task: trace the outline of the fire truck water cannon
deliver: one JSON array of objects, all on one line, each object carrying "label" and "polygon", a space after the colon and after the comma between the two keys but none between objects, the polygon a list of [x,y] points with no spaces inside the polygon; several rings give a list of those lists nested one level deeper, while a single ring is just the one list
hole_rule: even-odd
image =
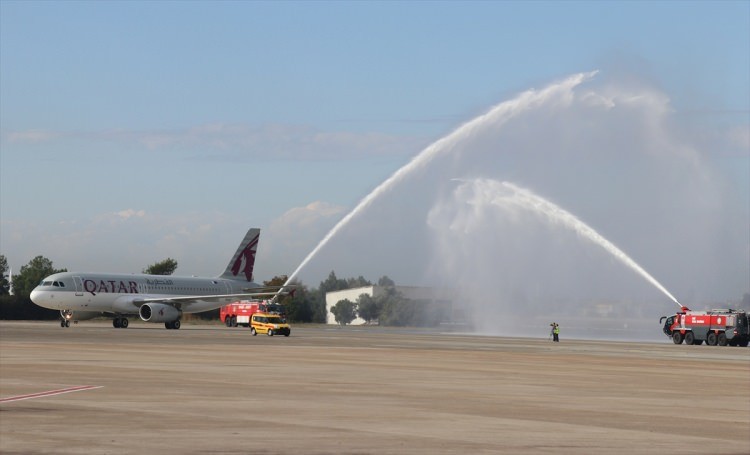
[{"label": "fire truck water cannon", "polygon": [[677,344],[698,345],[705,341],[707,345],[714,346],[736,346],[747,347],[750,341],[750,327],[748,323],[748,316],[744,310],[722,309],[716,309],[708,311],[693,311],[685,306],[681,306],[681,310],[672,316],[663,316],[659,321],[664,323],[663,332]]}]

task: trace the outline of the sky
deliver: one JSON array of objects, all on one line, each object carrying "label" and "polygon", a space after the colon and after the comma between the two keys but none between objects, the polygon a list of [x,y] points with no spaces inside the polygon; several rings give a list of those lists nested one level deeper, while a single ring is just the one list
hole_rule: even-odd
[{"label": "sky", "polygon": [[[504,285],[507,298],[593,299],[616,293],[624,300],[659,298],[660,293],[602,255],[534,214],[509,214],[516,224],[496,217],[507,210],[485,198],[470,215],[484,237],[459,236],[434,220],[462,215],[461,204],[480,196],[466,191],[496,191],[505,180],[545,197],[585,220],[637,260],[677,296],[695,301],[737,299],[750,287],[750,1],[682,2],[47,2],[0,0],[0,250],[15,272],[38,254],[69,270],[134,273],[169,256],[179,262],[176,275],[220,275],[248,227],[261,227],[256,281],[292,274],[325,235],[367,196],[416,157],[430,155],[428,162],[389,187],[298,271],[297,278],[314,287],[333,270],[341,277],[362,276],[373,281],[386,274],[400,284],[455,281],[458,277],[473,288],[484,285],[467,277],[465,263],[481,263],[484,270],[510,270],[515,282]],[[463,135],[461,127],[504,103],[508,118],[487,119],[479,129]],[[569,288],[587,288],[593,275],[608,288],[578,294]],[[525,105],[528,92],[550,94]],[[591,74],[575,85],[565,83],[579,74]],[[449,147],[439,141],[446,137],[457,138]],[[492,230],[502,242],[486,240]],[[478,253],[497,252],[477,262]]]}]

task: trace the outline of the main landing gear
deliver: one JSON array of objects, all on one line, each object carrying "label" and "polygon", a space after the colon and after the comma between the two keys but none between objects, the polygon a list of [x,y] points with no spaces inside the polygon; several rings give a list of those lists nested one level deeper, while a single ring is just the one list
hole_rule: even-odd
[{"label": "main landing gear", "polygon": [[70,322],[69,320],[61,319],[60,324],[61,327],[66,328],[70,327]]},{"label": "main landing gear", "polygon": [[179,329],[181,325],[180,320],[174,320],[176,321],[169,322],[165,322],[165,328],[168,329]]},{"label": "main landing gear", "polygon": [[123,317],[115,317],[113,320],[113,327],[118,328],[127,328],[129,324],[129,322],[127,318]]}]

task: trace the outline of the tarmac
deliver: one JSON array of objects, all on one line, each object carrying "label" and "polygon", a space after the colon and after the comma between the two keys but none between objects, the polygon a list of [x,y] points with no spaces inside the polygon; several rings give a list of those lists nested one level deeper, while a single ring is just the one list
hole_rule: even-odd
[{"label": "tarmac", "polygon": [[370,327],[293,326],[291,337],[252,336],[247,328],[228,328],[217,324],[184,324],[180,330],[167,330],[161,325],[132,321],[128,329],[114,329],[108,321],[86,321],[64,330],[55,322],[0,322],[0,454],[412,454],[750,454],[750,348],[673,345],[667,338],[657,343],[589,341],[491,337],[423,330]]}]

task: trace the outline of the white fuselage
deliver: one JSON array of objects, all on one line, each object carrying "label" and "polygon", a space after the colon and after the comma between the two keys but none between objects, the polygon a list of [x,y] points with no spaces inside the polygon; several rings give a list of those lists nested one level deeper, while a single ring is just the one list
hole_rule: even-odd
[{"label": "white fuselage", "polygon": [[79,311],[89,311],[122,314],[137,314],[139,306],[145,301],[168,301],[175,299],[173,305],[185,313],[194,313],[215,309],[235,299],[229,295],[240,294],[249,288],[258,287],[255,283],[217,278],[193,277],[180,277],[149,275],[63,272],[46,277],[32,292],[30,297],[35,304],[49,309]]}]

